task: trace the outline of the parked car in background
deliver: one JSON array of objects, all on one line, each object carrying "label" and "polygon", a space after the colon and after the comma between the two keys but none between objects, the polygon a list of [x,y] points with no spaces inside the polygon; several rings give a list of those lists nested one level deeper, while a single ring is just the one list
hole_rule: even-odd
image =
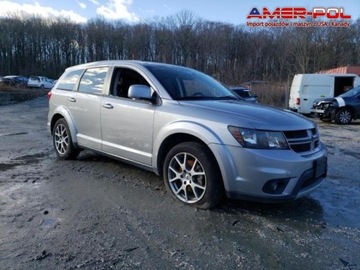
[{"label": "parked car in background", "polygon": [[1,80],[2,83],[9,86],[21,87],[25,87],[27,86],[28,78],[23,76],[13,75],[7,75],[9,76],[4,76]]},{"label": "parked car in background", "polygon": [[324,98],[333,98],[343,93],[349,89],[360,85],[360,77],[355,74],[296,74],[293,79],[290,91],[289,102],[289,109],[296,112],[303,114],[310,114],[312,109],[313,102],[317,99]]},{"label": "parked car in background", "polygon": [[53,85],[53,80],[50,79],[46,77],[42,76],[30,76],[29,80],[28,81],[27,86],[30,88],[37,88],[46,89],[50,89],[52,88],[54,84]]},{"label": "parked car in background", "polygon": [[318,115],[320,119],[326,122],[330,122],[334,120],[338,124],[349,124],[353,120],[360,118],[360,86],[353,88],[342,94],[334,98],[324,98],[315,100],[313,104],[312,112]]},{"label": "parked car in background", "polygon": [[255,103],[257,103],[257,95],[253,95],[250,89],[249,89],[245,87],[235,86],[233,86],[229,88],[234,91],[237,95],[243,99],[248,102]]},{"label": "parked car in background", "polygon": [[241,101],[230,89],[204,73],[189,68],[166,64],[136,61],[101,61],[68,68],[48,94],[49,100],[48,127],[52,135],[54,149],[59,159],[75,159],[82,149],[89,149],[143,168],[163,176],[166,188],[175,199],[188,205],[206,209],[216,206],[221,200],[223,196],[268,202],[290,201],[306,195],[321,185],[327,175],[327,148],[320,140],[316,123],[295,113]]}]

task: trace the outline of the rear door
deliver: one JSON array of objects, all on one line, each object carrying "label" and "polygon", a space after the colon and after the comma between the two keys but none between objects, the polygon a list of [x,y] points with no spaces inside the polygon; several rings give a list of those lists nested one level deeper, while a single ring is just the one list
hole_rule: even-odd
[{"label": "rear door", "polygon": [[333,86],[324,84],[322,85],[317,85],[313,84],[315,85],[304,85],[303,89],[302,90],[302,96],[300,100],[300,107],[299,112],[306,114],[310,113],[311,111],[312,106],[315,99],[327,97],[332,97],[332,87]]},{"label": "rear door", "polygon": [[77,91],[70,92],[68,96],[68,107],[78,133],[76,134],[79,145],[96,150],[101,150],[101,137],[100,114],[100,108],[107,75],[109,68],[107,67],[96,67],[87,69],[81,77]]},{"label": "rear door", "polygon": [[295,111],[298,111],[299,107],[300,99],[300,91],[301,83],[303,75],[302,74],[298,74],[294,76],[294,77],[291,85],[289,99],[289,108]]},{"label": "rear door", "polygon": [[354,83],[355,79],[355,76],[337,76],[335,77],[334,88],[334,97],[335,97],[346,92],[348,90],[352,88],[353,88]]}]

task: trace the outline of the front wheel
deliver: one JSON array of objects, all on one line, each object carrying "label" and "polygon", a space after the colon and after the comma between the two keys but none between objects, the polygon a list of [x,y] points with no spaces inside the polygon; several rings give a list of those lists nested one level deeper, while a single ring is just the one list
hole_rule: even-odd
[{"label": "front wheel", "polygon": [[210,150],[203,144],[195,142],[186,142],[177,145],[169,151],[165,159],[163,173],[165,184],[167,188],[175,199],[180,201],[188,205],[192,205],[198,208],[205,209],[209,209],[214,207],[219,203],[223,196],[224,190],[220,173],[217,163]]},{"label": "front wheel", "polygon": [[65,120],[62,118],[55,123],[53,130],[53,143],[57,156],[62,159],[74,159],[78,156],[79,152],[79,149],[75,148],[72,141],[69,127]]},{"label": "front wheel", "polygon": [[352,114],[350,110],[346,108],[342,109],[341,109],[336,113],[335,118],[335,122],[338,124],[349,124],[351,122],[352,118]]}]

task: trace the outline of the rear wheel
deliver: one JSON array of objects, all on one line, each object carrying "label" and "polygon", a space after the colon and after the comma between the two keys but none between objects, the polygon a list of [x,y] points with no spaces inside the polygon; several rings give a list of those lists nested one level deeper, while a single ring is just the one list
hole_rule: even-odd
[{"label": "rear wheel", "polygon": [[223,197],[223,188],[221,176],[217,163],[210,150],[203,144],[195,142],[185,142],[173,147],[166,156],[164,164],[163,173],[165,184],[167,188],[175,199],[192,206],[203,209],[210,209],[217,205]]},{"label": "rear wheel", "polygon": [[352,114],[350,110],[346,108],[342,109],[341,109],[336,113],[335,118],[335,122],[338,124],[349,124],[351,122],[352,118]]},{"label": "rear wheel", "polygon": [[79,149],[75,148],[72,141],[69,127],[65,120],[62,118],[55,123],[53,131],[53,143],[56,153],[60,159],[74,159],[78,156],[79,152]]}]

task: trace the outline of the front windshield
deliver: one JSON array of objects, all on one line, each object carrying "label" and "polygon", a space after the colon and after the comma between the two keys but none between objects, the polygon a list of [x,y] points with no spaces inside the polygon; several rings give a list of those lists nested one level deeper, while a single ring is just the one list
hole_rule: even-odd
[{"label": "front windshield", "polygon": [[355,87],[340,95],[338,96],[341,97],[351,97],[356,95],[360,93],[360,87]]},{"label": "front windshield", "polygon": [[167,91],[172,98],[176,100],[208,99],[238,99],[233,92],[214,79],[207,75],[198,71],[188,68],[177,66],[170,66],[152,65],[150,64],[146,66],[158,80]]}]

